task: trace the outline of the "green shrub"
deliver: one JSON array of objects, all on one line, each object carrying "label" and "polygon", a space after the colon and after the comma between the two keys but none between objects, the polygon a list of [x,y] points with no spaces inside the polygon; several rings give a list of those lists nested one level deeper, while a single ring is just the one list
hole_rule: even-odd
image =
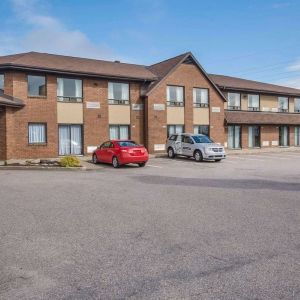
[{"label": "green shrub", "polygon": [[80,167],[80,161],[77,157],[71,156],[66,156],[62,158],[61,157],[60,164],[63,167]]}]

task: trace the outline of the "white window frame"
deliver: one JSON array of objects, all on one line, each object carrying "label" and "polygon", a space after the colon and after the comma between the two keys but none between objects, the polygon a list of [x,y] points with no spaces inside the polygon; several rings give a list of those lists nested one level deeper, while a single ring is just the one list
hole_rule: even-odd
[{"label": "white window frame", "polygon": [[[260,95],[258,94],[248,94],[248,110],[253,111],[259,111],[260,109]],[[254,107],[252,103],[252,106],[250,106],[251,98],[252,97],[258,97],[254,100],[257,100],[257,105],[255,106]]]},{"label": "white window frame", "polygon": [[[194,107],[208,107],[209,105],[209,89],[205,88],[193,88],[193,103]],[[197,96],[197,94],[198,96],[200,91],[200,100]]]},{"label": "white window frame", "polygon": [[5,79],[5,75],[2,73],[0,73],[0,90],[4,90]]},{"label": "white window frame", "polygon": [[[79,102],[79,103],[83,101],[83,82],[81,79],[73,78],[62,77],[58,77],[57,80],[57,100],[61,102]],[[64,95],[64,84],[63,80],[74,80],[75,82],[75,96],[71,95]]]},{"label": "white window frame", "polygon": [[[240,110],[241,108],[241,95],[240,93],[230,92],[228,94],[228,100],[227,109],[230,110]],[[232,99],[231,100],[231,96],[234,96],[238,98],[236,99],[234,99],[234,103],[232,103],[233,105],[230,103]]]},{"label": "white window frame", "polygon": [[[130,87],[129,83],[118,82],[114,82],[110,81],[109,83],[108,81],[108,103],[111,104],[122,104],[129,105],[130,99]],[[114,85],[120,85],[121,89],[121,95],[120,99],[114,95]]]},{"label": "white window frame", "polygon": [[[174,134],[179,134],[184,133],[184,125],[182,124],[169,124],[171,125],[167,125],[167,135],[168,137]],[[170,133],[170,128],[173,128],[174,129],[173,132]]]},{"label": "white window frame", "polygon": [[[294,112],[299,113],[300,113],[300,98],[295,98],[294,101]],[[297,101],[298,105],[296,107],[296,103]]]},{"label": "white window frame", "polygon": [[209,125],[194,125],[193,132],[194,130],[194,134],[204,134],[203,132],[199,132],[201,127],[203,127],[207,128],[207,136],[209,136]]},{"label": "white window frame", "polygon": [[125,139],[130,139],[131,134],[130,129],[130,125],[124,124],[110,124],[109,127],[109,137],[111,141],[112,139],[110,133],[111,127],[116,127],[118,132],[117,135],[118,135],[116,139],[120,139],[121,135],[121,128],[123,127],[127,127],[128,137]]},{"label": "white window frame", "polygon": [[[46,144],[47,142],[47,124],[45,123],[37,123],[31,122],[33,123],[28,123],[28,144],[31,145],[42,144]],[[36,132],[35,135],[33,131],[32,133],[31,127],[33,129],[35,126],[37,131],[38,128],[42,128],[42,132]],[[37,136],[40,135],[43,134],[43,136]],[[42,137],[41,138],[41,139],[38,138]]]},{"label": "white window frame", "polygon": [[[185,94],[184,88],[185,87],[181,86],[168,85],[167,88],[167,106],[184,106],[184,92]],[[176,91],[176,99],[171,99],[171,95],[170,91],[171,87],[173,90],[175,87]]]},{"label": "white window frame", "polygon": [[[281,112],[288,112],[289,108],[289,98],[287,97],[278,97],[278,111]],[[285,101],[284,105],[281,105],[281,100],[285,100]]]}]

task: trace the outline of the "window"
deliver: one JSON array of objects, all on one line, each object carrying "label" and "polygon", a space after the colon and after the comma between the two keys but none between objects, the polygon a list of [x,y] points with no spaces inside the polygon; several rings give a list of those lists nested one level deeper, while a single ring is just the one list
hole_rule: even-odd
[{"label": "window", "polygon": [[234,126],[228,126],[228,148],[233,149],[240,149],[241,147],[241,126],[236,126],[232,125]]},{"label": "window", "polygon": [[194,88],[193,89],[193,101],[194,107],[208,107],[209,105],[208,89]]},{"label": "window", "polygon": [[170,106],[184,106],[184,91],[183,87],[177,86],[167,86],[167,105]]},{"label": "window", "polygon": [[295,146],[300,146],[300,126],[296,126],[295,129]]},{"label": "window", "polygon": [[43,144],[47,143],[46,128],[46,124],[44,123],[29,123],[28,126],[28,140],[29,144]]},{"label": "window", "polygon": [[249,148],[259,148],[260,146],[260,127],[258,126],[249,126],[248,129],[248,144]]},{"label": "window", "polygon": [[129,104],[129,84],[125,83],[108,82],[108,100],[109,104]]},{"label": "window", "polygon": [[4,74],[0,74],[0,90],[4,90]]},{"label": "window", "polygon": [[177,139],[177,135],[171,135],[169,138],[169,140],[175,141]]},{"label": "window", "polygon": [[179,134],[183,133],[184,129],[184,126],[182,125],[168,125],[167,128],[167,133],[168,137],[174,134]]},{"label": "window", "polygon": [[82,153],[82,125],[59,125],[59,155],[81,155]]},{"label": "window", "polygon": [[208,136],[209,136],[209,126],[207,125],[195,125],[194,128],[194,134],[202,134]]},{"label": "window", "polygon": [[133,141],[121,141],[123,142],[118,142],[118,145],[121,147],[134,147],[141,146]]},{"label": "window", "polygon": [[288,102],[288,98],[286,97],[278,97],[278,111],[281,112],[288,112],[288,107],[289,103]]},{"label": "window", "polygon": [[28,75],[27,79],[28,83],[28,95],[31,96],[46,96],[46,80],[45,76],[42,76]]},{"label": "window", "polygon": [[112,140],[119,139],[123,139],[125,140],[130,138],[129,125],[110,125],[109,128],[110,139]]},{"label": "window", "polygon": [[228,110],[240,110],[241,108],[241,104],[240,106],[241,99],[240,99],[241,97],[239,93],[228,93]]},{"label": "window", "polygon": [[206,136],[193,136],[194,141],[197,143],[213,143],[213,141]]},{"label": "window", "polygon": [[58,101],[67,102],[82,102],[82,80],[76,79],[58,78],[57,81],[57,99]]},{"label": "window", "polygon": [[294,112],[300,113],[300,98],[295,98],[294,101]]},{"label": "window", "polygon": [[279,146],[281,146],[285,147],[289,146],[289,127],[287,126],[279,126]]},{"label": "window", "polygon": [[260,104],[260,100],[259,95],[249,94],[248,97],[248,110],[253,111],[259,111]]}]

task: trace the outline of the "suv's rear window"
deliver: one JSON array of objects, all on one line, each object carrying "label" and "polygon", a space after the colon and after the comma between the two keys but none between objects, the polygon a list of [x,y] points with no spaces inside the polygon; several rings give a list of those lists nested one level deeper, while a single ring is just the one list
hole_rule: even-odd
[{"label": "suv's rear window", "polygon": [[202,135],[204,136],[200,136],[194,135],[196,136],[192,136],[195,142],[198,143],[213,143],[213,141],[208,138],[209,137]]},{"label": "suv's rear window", "polygon": [[175,141],[177,137],[177,135],[171,135],[169,138],[169,140]]},{"label": "suv's rear window", "polygon": [[120,147],[134,147],[139,146],[138,144],[133,141],[119,141],[118,144]]}]

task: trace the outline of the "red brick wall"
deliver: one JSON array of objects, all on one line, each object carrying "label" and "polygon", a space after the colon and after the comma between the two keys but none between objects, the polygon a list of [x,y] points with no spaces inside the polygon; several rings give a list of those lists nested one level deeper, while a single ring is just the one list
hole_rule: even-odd
[{"label": "red brick wall", "polygon": [[5,108],[1,109],[0,107],[0,160],[6,160],[6,117]]},{"label": "red brick wall", "polygon": [[[56,77],[49,75],[47,77],[47,97],[43,98],[33,98],[27,96],[27,74],[19,72],[14,72],[5,78],[5,93],[21,99],[25,102],[25,107],[21,109],[7,108],[6,113],[7,130],[6,134],[7,138],[7,159],[16,158],[28,158],[51,157],[56,157],[58,153],[57,134],[57,119],[56,88]],[[47,145],[28,145],[28,122],[36,122],[47,123]],[[11,94],[10,88],[6,89],[7,85],[9,87],[13,86],[13,90]]]},{"label": "red brick wall", "polygon": [[[84,79],[83,84],[83,95],[84,99],[83,102],[84,138],[84,153],[87,154],[87,146],[97,146],[109,139],[108,128],[108,111],[107,90],[108,82],[104,80],[90,79]],[[100,102],[100,109],[91,109],[86,107],[86,102],[94,102]]]},{"label": "red brick wall", "polygon": [[131,112],[131,117],[130,115],[131,121],[131,139],[132,139],[138,143],[143,144],[144,144],[144,138],[145,140],[144,131],[144,110],[142,106],[142,110],[132,110],[132,104],[142,104],[144,103],[140,96],[141,92],[141,88],[139,83],[131,83],[130,86],[130,90]]},{"label": "red brick wall", "polygon": [[[210,135],[215,141],[223,144],[227,140],[225,139],[224,118],[224,102],[221,96],[216,91],[211,84],[195,65],[187,64],[182,64],[158,85],[150,94],[147,100],[147,110],[148,134],[147,146],[150,152],[154,152],[154,144],[165,144],[167,136],[167,115],[166,111],[157,111],[153,109],[153,104],[166,104],[167,99],[166,94],[166,85],[173,85],[184,86],[185,96],[185,132],[193,132],[193,87],[209,88],[210,102]],[[211,112],[212,107],[220,107],[220,112],[216,113]]]}]

